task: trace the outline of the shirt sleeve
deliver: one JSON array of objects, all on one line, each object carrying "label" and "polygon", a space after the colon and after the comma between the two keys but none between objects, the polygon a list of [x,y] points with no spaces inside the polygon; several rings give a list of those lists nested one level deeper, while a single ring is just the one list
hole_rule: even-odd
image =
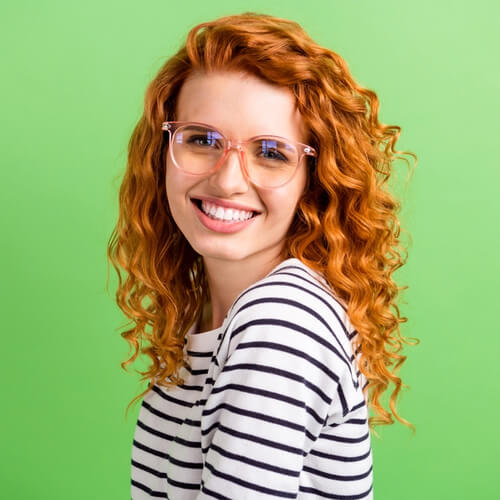
[{"label": "shirt sleeve", "polygon": [[340,419],[346,414],[345,399],[342,395],[342,379],[351,377],[349,360],[322,317],[310,306],[291,299],[268,298],[247,302],[226,331],[219,350],[213,360],[212,388],[208,394],[202,416],[202,451],[204,459],[199,498],[257,499],[273,497],[296,498],[299,492],[299,479],[306,456],[321,432],[326,420]]}]

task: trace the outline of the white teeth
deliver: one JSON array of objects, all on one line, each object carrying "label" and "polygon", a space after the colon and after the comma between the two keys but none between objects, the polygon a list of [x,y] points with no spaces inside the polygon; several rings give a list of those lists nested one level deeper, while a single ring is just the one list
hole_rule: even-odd
[{"label": "white teeth", "polygon": [[253,213],[248,211],[234,209],[232,208],[225,208],[206,201],[202,200],[202,209],[205,213],[213,218],[230,222],[244,221],[252,217]]}]

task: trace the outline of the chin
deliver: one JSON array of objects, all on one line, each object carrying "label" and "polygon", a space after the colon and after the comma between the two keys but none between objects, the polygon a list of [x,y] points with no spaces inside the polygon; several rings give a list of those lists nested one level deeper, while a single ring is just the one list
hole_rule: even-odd
[{"label": "chin", "polygon": [[204,258],[208,258],[212,259],[232,261],[239,261],[243,260],[248,256],[248,252],[244,251],[240,248],[226,245],[219,247],[210,246],[204,245],[192,245],[193,249]]}]

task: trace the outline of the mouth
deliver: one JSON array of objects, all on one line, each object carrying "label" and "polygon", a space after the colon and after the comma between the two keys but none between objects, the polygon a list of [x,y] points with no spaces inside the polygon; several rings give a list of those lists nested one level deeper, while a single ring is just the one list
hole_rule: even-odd
[{"label": "mouth", "polygon": [[208,217],[214,220],[230,224],[247,221],[254,218],[260,214],[261,212],[241,210],[233,208],[223,207],[214,203],[199,199],[191,198],[191,202],[202,212]]}]

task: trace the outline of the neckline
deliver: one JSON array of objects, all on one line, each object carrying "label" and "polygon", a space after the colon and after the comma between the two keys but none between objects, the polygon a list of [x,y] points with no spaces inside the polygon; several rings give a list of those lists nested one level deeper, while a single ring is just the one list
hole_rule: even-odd
[{"label": "neckline", "polygon": [[188,351],[213,351],[219,333],[224,326],[225,320],[224,320],[223,324],[218,328],[206,331],[197,331],[197,323],[193,324],[190,328],[186,336],[186,347]]},{"label": "neckline", "polygon": [[293,263],[299,263],[299,265],[304,266],[304,265],[300,260],[295,257],[289,257],[278,264],[263,277],[250,285],[238,295],[235,299],[222,323],[219,327],[213,329],[201,331],[198,331],[198,323],[196,322],[192,325],[187,334],[188,337],[193,338],[206,335],[210,336],[222,329],[231,310],[233,305],[239,298],[242,295],[249,289],[261,281],[267,278],[274,273],[284,267]]},{"label": "neckline", "polygon": [[199,335],[207,333],[208,334],[212,332],[220,330],[221,327],[215,328],[213,329],[200,331],[198,328],[199,327],[198,322],[194,322],[189,329],[187,333],[187,335]]}]

